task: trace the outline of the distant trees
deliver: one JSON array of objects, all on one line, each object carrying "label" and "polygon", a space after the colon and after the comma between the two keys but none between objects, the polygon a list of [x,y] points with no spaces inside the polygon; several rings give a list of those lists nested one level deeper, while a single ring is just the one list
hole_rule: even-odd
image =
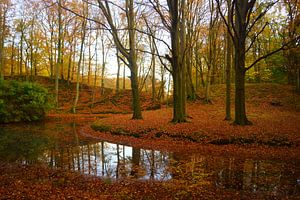
[{"label": "distant trees", "polygon": [[[284,0],[284,6],[286,7],[287,13],[288,19],[287,17],[286,32],[284,33],[286,36],[286,40],[288,40],[284,42],[291,41],[288,46],[290,48],[285,52],[286,62],[286,66],[288,73],[288,82],[291,84],[295,84],[296,86],[296,90],[299,94],[300,92],[300,57],[299,59],[300,49],[299,45],[300,39],[299,40],[300,32],[300,5],[299,7],[300,2],[297,0]],[[297,38],[299,39],[294,39]]]},{"label": "distant trees", "polygon": [[4,58],[5,56],[4,45],[6,38],[8,35],[8,26],[7,22],[8,14],[8,10],[10,9],[11,5],[11,1],[7,0],[5,0],[0,2],[0,79],[3,79],[4,75],[5,60]]},{"label": "distant trees", "polygon": [[[233,13],[227,21],[224,16],[224,15],[221,11],[221,4],[219,0],[215,0],[218,4],[218,8],[227,27],[227,30],[230,34],[232,38],[234,46],[234,56],[235,78],[235,116],[234,123],[240,125],[246,125],[251,123],[247,118],[246,114],[245,97],[245,82],[246,72],[253,67],[260,61],[284,49],[287,45],[285,44],[279,48],[268,52],[268,53],[257,58],[250,64],[246,67],[246,54],[251,48],[256,41],[259,36],[264,30],[268,23],[264,26],[251,38],[250,37],[251,32],[258,22],[265,16],[267,12],[276,2],[271,2],[259,4],[254,0],[231,1],[232,8],[231,12]],[[261,11],[254,16],[254,11]],[[246,42],[250,39],[250,43]]]}]

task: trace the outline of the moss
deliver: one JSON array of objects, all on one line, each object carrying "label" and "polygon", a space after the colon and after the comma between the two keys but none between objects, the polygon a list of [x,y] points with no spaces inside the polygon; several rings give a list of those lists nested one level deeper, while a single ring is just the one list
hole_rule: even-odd
[{"label": "moss", "polygon": [[112,128],[110,125],[102,124],[92,124],[91,127],[93,130],[103,132],[110,132]]}]

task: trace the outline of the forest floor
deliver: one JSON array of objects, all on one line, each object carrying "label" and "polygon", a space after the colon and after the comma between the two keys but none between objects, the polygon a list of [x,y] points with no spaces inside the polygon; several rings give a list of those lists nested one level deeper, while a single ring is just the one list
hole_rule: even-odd
[{"label": "forest floor", "polygon": [[[143,120],[131,120],[130,102],[131,104],[130,90],[114,96],[108,89],[102,97],[97,91],[94,104],[92,104],[92,88],[84,86],[81,91],[77,114],[70,113],[74,97],[74,87],[60,89],[60,109],[49,112],[47,121],[73,121],[90,120],[93,128],[88,123],[81,132],[82,136],[90,137],[112,142],[143,148],[166,151],[191,153],[198,152],[204,155],[231,156],[236,155],[249,158],[289,160],[299,161],[300,149],[300,95],[295,93],[291,86],[274,84],[248,84],[246,88],[246,102],[248,118],[254,124],[249,126],[234,126],[231,121],[225,121],[225,85],[212,86],[212,103],[206,104],[201,99],[187,103],[188,123],[174,124],[170,122],[172,118],[172,108],[165,103],[161,105],[151,103],[150,95],[142,94]],[[51,170],[47,168],[0,163],[0,199],[147,199],[241,199],[241,193],[234,191],[217,189],[209,185],[187,185],[187,182],[179,182],[175,180],[166,182],[137,180],[133,179],[114,181],[96,178],[62,170]],[[269,197],[256,196],[252,194],[243,194],[243,199],[264,199]],[[296,196],[286,196],[292,200]],[[150,109],[162,107],[156,110]]]}]

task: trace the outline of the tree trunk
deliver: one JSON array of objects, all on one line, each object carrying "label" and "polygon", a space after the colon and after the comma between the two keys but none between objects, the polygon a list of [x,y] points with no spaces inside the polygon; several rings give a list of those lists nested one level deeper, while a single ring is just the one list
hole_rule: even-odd
[{"label": "tree trunk", "polygon": [[19,74],[22,79],[23,73],[23,43],[24,35],[22,30],[21,34],[20,43],[20,51],[19,60],[20,58],[19,63]]},{"label": "tree trunk", "polygon": [[140,104],[140,98],[138,82],[137,75],[137,66],[135,61],[131,61],[129,64],[133,68],[129,71],[131,72],[130,75],[131,86],[132,96],[132,104],[133,114],[132,119],[143,119]]},{"label": "tree trunk", "polygon": [[154,44],[152,44],[151,53],[152,51],[152,63],[151,61],[152,65],[152,102],[155,102],[156,100],[156,93],[155,82],[156,84],[155,77],[155,71],[156,67],[155,58],[154,54],[155,52]]},{"label": "tree trunk", "polygon": [[[171,18],[171,30],[170,28],[171,36],[172,58],[170,59],[172,67],[172,74],[174,86],[173,89],[173,117],[172,122],[177,123],[186,122],[186,118],[185,105],[186,101],[185,86],[185,70],[183,65],[184,63],[184,51],[185,43],[184,39],[185,35],[185,32],[180,34],[180,27],[183,32],[183,27],[185,26],[184,22],[180,21],[179,8],[179,4],[178,0],[168,0],[168,5],[170,10],[169,10]],[[186,1],[182,0],[182,4]],[[182,13],[183,19],[184,17],[184,13]],[[182,9],[185,6],[181,5]],[[180,42],[182,42],[181,44],[180,46]]]},{"label": "tree trunk", "polygon": [[75,115],[76,111],[76,109],[79,97],[79,91],[80,93],[79,87],[80,71],[81,63],[83,55],[84,43],[86,32],[85,27],[86,29],[86,21],[87,20],[83,19],[82,26],[82,32],[81,41],[80,52],[79,57],[77,70],[76,83],[76,94],[73,106],[72,111]]},{"label": "tree trunk", "polygon": [[248,125],[252,123],[250,122],[249,122],[246,116],[245,97],[245,70],[240,69],[236,69],[235,86],[235,118],[234,123],[240,125]]},{"label": "tree trunk", "polygon": [[5,20],[6,17],[4,13],[0,13],[0,31],[1,35],[0,42],[0,79],[4,80],[4,49],[5,29],[6,25]]},{"label": "tree trunk", "polygon": [[297,93],[300,93],[300,69],[298,66],[297,71],[297,75],[296,73],[297,77],[296,84],[296,89]]},{"label": "tree trunk", "polygon": [[95,55],[96,59],[95,60],[95,65],[94,80],[93,90],[92,97],[92,107],[94,107],[95,98],[96,92],[97,76],[98,66],[98,53],[97,55],[98,47],[97,49],[98,45],[98,36],[99,32],[97,30],[96,35],[95,41],[96,41],[94,52],[95,50]]},{"label": "tree trunk", "polygon": [[11,50],[11,77],[15,76],[14,75],[14,65],[15,51],[15,36],[14,34],[13,38]]},{"label": "tree trunk", "polygon": [[123,73],[123,86],[122,88],[123,90],[124,93],[126,89],[126,67],[124,64]]},{"label": "tree trunk", "polygon": [[245,24],[247,11],[246,9],[247,5],[247,0],[246,2],[242,1],[236,3],[236,13],[240,13],[235,19],[235,28],[237,33],[234,37],[235,49],[235,118],[234,123],[240,125],[248,125],[252,123],[247,119],[246,115],[245,98],[245,75],[246,73],[245,62],[246,30]]},{"label": "tree trunk", "polygon": [[102,36],[101,40],[102,54],[102,62],[101,77],[101,95],[104,95],[104,83],[105,67],[106,62],[105,59],[105,48],[104,43],[104,39]]},{"label": "tree trunk", "polygon": [[120,67],[121,69],[119,55],[118,49],[116,49],[117,64],[118,66],[117,72],[116,85],[116,92],[117,96],[119,94],[120,86]]},{"label": "tree trunk", "polygon": [[[226,78],[226,113],[225,120],[231,120],[231,73],[232,55],[232,40],[229,32],[227,30],[226,35],[226,42],[227,46],[226,57],[226,67],[225,72]],[[229,0],[228,3],[228,19],[231,19],[231,1]]]},{"label": "tree trunk", "polygon": [[62,35],[62,20],[61,0],[59,0],[58,5],[58,26],[59,31],[58,36],[58,43],[57,47],[58,49],[57,61],[55,71],[55,102],[57,108],[58,106],[58,96],[59,78],[59,71],[61,63],[61,51],[62,43],[61,45]]},{"label": "tree trunk", "polygon": [[53,77],[53,73],[54,75],[53,70],[54,66],[53,62],[54,64],[53,59],[53,34],[54,34],[51,28],[50,39],[50,54],[49,58],[50,66],[50,76],[51,80]]},{"label": "tree trunk", "polygon": [[[246,116],[245,97],[245,72],[246,74],[245,65],[245,40],[241,39],[239,40],[235,40],[237,44],[235,46],[235,118],[234,123],[240,125],[245,125],[250,124]],[[239,37],[243,36],[242,33]]]},{"label": "tree trunk", "polygon": [[127,0],[126,3],[128,7],[128,18],[127,16],[128,22],[128,27],[131,27],[128,32],[129,32],[129,44],[130,48],[129,52],[129,56],[128,60],[131,73],[131,78],[130,76],[131,82],[132,91],[133,105],[133,115],[132,119],[142,119],[142,115],[141,111],[140,104],[139,90],[137,73],[138,71],[138,67],[136,61],[137,61],[136,48],[135,31],[133,28],[135,25],[135,16],[134,11],[133,0]]},{"label": "tree trunk", "polygon": [[[88,56],[88,79],[87,84],[90,85],[91,67],[92,58],[91,51],[91,36],[92,38],[91,34],[92,34],[90,31],[89,37]],[[89,27],[91,30],[91,24],[90,22],[90,27]]]},{"label": "tree trunk", "polygon": [[[131,78],[130,76],[132,89],[133,107],[133,115],[132,119],[142,119],[140,104],[139,94],[138,77],[137,73],[138,71],[136,50],[135,27],[136,27],[135,16],[134,4],[133,0],[125,0],[125,13],[127,20],[128,25],[129,51],[121,41],[118,32],[117,28],[115,26],[108,2],[106,1],[103,2],[98,0],[98,4],[108,23],[111,29],[110,33],[112,34],[114,42],[121,54],[125,57],[128,62],[128,66],[131,72]],[[124,78],[125,80],[125,75]]]}]

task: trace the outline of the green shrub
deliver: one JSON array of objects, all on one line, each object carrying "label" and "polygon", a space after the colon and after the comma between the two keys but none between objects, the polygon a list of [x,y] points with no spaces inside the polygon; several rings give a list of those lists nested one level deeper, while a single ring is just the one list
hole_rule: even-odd
[{"label": "green shrub", "polygon": [[0,123],[16,122],[25,121],[33,121],[42,120],[45,116],[46,112],[51,106],[50,100],[47,89],[46,89],[39,85],[34,83],[12,81],[0,80]]}]

